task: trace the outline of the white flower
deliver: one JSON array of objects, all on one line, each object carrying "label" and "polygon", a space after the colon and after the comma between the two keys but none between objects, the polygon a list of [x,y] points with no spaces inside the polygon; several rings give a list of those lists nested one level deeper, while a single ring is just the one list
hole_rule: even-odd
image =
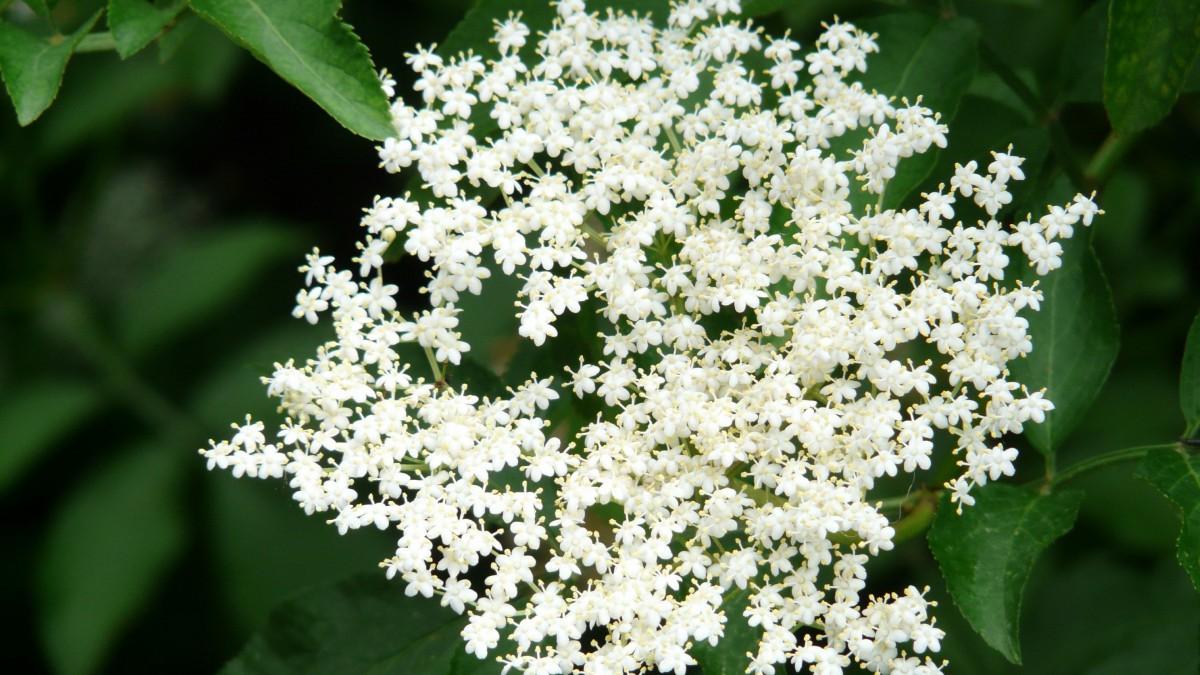
[{"label": "white flower", "polygon": [[[293,314],[315,324],[328,311],[336,335],[301,367],[289,360],[264,381],[286,418],[268,444],[264,424],[250,420],[202,452],[210,465],[240,476],[286,479],[306,513],[331,511],[340,531],[372,526],[397,532],[397,551],[381,565],[406,588],[469,616],[462,633],[468,652],[483,658],[511,634],[515,652],[495,656],[524,672],[686,672],[693,644],[719,644],[730,621],[746,621],[762,634],[748,670],[765,674],[786,667],[838,674],[853,663],[868,672],[935,673],[943,666],[913,655],[939,651],[941,638],[921,592],[866,596],[866,562],[893,547],[894,529],[869,492],[879,477],[929,470],[937,447],[950,449],[963,472],[945,485],[959,509],[973,504],[972,488],[1014,474],[1016,454],[1001,438],[1043,420],[1053,403],[1011,379],[1009,364],[1033,349],[1024,312],[1038,311],[1038,289],[1006,280],[1011,251],[1019,246],[1039,275],[1062,266],[1063,240],[1100,212],[1085,195],[1009,226],[1000,219],[1023,172],[1013,149],[993,154],[984,174],[973,160],[907,210],[869,209],[907,158],[947,145],[947,128],[934,110],[867,90],[855,79],[878,49],[873,37],[846,23],[829,24],[808,53],[727,16],[741,10],[734,0],[684,0],[672,3],[665,27],[642,16],[588,13],[582,0],[561,0],[553,26],[535,37],[517,14],[496,23],[497,60],[465,55],[445,59],[425,48],[408,56],[425,107],[391,106],[396,133],[378,149],[382,168],[393,172],[414,166],[433,198],[381,197],[366,211],[354,274],[313,250]],[[595,311],[599,342],[566,371],[577,406],[600,413],[576,423],[550,416],[566,407],[554,378],[531,376],[498,397],[483,398],[453,377],[471,350],[460,331],[462,293],[481,294],[494,270],[519,280],[518,334],[542,349],[575,314]],[[428,309],[401,317],[383,257],[392,245],[429,264]],[[432,379],[419,377],[400,356],[401,342],[424,349]],[[749,593],[745,616],[726,616],[719,608],[734,588]],[[864,138],[846,153],[830,150],[854,129]],[[484,133],[465,118],[493,118],[497,128]],[[486,563],[481,587],[466,581],[470,570]],[[584,645],[585,634],[603,634],[600,645]]]}]

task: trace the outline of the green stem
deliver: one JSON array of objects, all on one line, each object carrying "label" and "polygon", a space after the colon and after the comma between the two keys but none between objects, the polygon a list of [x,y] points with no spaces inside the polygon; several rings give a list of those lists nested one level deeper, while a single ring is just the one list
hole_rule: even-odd
[{"label": "green stem", "polygon": [[900,495],[874,501],[879,511],[884,511],[892,509],[903,509],[911,507],[928,496],[936,496],[940,492],[930,490],[927,488],[922,488],[910,492],[904,495]]},{"label": "green stem", "polygon": [[91,33],[83,37],[73,51],[76,53],[89,52],[115,51],[117,46],[115,40],[110,32],[104,32],[100,33]]},{"label": "green stem", "polygon": [[894,534],[892,540],[894,544],[900,544],[917,538],[927,530],[931,524],[936,511],[937,497],[932,493],[925,493],[909,512],[893,525]]},{"label": "green stem", "polygon": [[1137,135],[1120,136],[1112,131],[1084,169],[1084,174],[1088,181],[1095,185],[1104,184],[1120,161],[1133,145]]},{"label": "green stem", "polygon": [[668,125],[664,127],[669,142],[677,155],[681,154],[683,150],[683,144],[681,143],[672,126]]},{"label": "green stem", "polygon": [[1188,426],[1182,438],[1186,440],[1192,440],[1196,438],[1198,432],[1200,432],[1200,419],[1198,419]]},{"label": "green stem", "polygon": [[433,376],[436,382],[440,384],[445,384],[444,376],[439,363],[436,358],[432,348],[425,346],[423,349],[430,365]]},{"label": "green stem", "polygon": [[1052,488],[1057,487],[1070,480],[1091,471],[1116,464],[1139,460],[1151,451],[1164,448],[1170,449],[1177,446],[1173,443],[1127,448],[1113,451],[1083,460],[1069,467],[1046,479],[1046,488]]},{"label": "green stem", "polygon": [[530,162],[525,165],[539,178],[544,178],[546,175],[545,171],[538,166],[535,162]]}]

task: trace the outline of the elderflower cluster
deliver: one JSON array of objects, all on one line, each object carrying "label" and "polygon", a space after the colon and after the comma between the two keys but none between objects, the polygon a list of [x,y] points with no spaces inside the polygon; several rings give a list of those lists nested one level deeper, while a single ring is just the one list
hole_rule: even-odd
[{"label": "elderflower cluster", "polygon": [[[972,504],[971,488],[1013,473],[1017,453],[1003,438],[1041,420],[1053,404],[1012,379],[1006,365],[1033,349],[1021,311],[1037,311],[1041,293],[1008,266],[1017,254],[1041,275],[1061,265],[1061,241],[1099,212],[1086,196],[1013,225],[996,219],[1011,200],[1010,182],[1023,180],[1022,158],[998,151],[986,168],[970,161],[911,210],[878,207],[902,160],[946,145],[947,129],[932,110],[870,91],[855,80],[877,48],[872,36],[844,22],[830,25],[810,49],[724,16],[739,11],[737,0],[677,0],[666,17],[588,13],[581,0],[560,0],[552,28],[536,36],[514,15],[495,27],[499,58],[411,54],[424,107],[393,103],[395,134],[379,150],[384,169],[418,171],[426,196],[381,197],[367,212],[356,270],[339,269],[317,250],[310,255],[294,315],[314,323],[329,314],[337,335],[302,365],[289,361],[264,380],[287,418],[276,433],[250,419],[203,452],[210,465],[248,476],[287,480],[306,513],[326,513],[341,532],[371,526],[399,532],[395,555],[382,563],[407,589],[469,616],[462,633],[468,651],[529,673],[686,672],[698,644],[718,645],[733,622],[747,624],[760,634],[747,672],[772,673],[781,667],[828,675],[855,664],[873,673],[935,673],[941,637],[920,589],[876,596],[865,593],[868,560],[893,546],[893,523],[867,495],[881,477],[930,469],[939,448],[955,457],[962,471],[946,484],[959,506]],[[490,397],[454,384],[453,374],[471,351],[459,332],[463,294],[478,294],[496,271],[522,281],[517,310],[522,338],[549,349],[561,326],[587,312],[601,329],[594,357]],[[384,250],[399,247],[429,265],[429,310],[402,317],[382,272]],[[546,411],[561,397],[575,397],[601,411],[583,424],[551,427]],[[418,378],[401,355],[408,343],[426,351],[433,375]]]}]

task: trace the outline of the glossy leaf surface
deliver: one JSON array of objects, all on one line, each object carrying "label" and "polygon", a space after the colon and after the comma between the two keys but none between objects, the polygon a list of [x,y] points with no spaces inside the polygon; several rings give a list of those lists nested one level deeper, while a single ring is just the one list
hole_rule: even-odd
[{"label": "glossy leaf surface", "polygon": [[101,12],[97,12],[73,33],[56,44],[36,36],[4,20],[0,20],[0,72],[3,76],[6,88],[16,110],[19,123],[24,126],[36,120],[53,102],[61,85],[64,72],[76,46],[88,33],[100,17]]},{"label": "glossy leaf surface", "polygon": [[1200,51],[1200,0],[1113,0],[1110,4],[1104,80],[1104,103],[1114,129],[1119,134],[1134,133],[1158,123],[1172,108]]},{"label": "glossy leaf surface", "polygon": [[1018,629],[1024,587],[1036,560],[1053,541],[1071,529],[1083,495],[1079,492],[1062,492],[1044,495],[1022,488],[993,483],[973,491],[977,503],[957,514],[947,492],[940,502],[929,536],[930,547],[937,559],[952,597],[966,619],[985,641],[1013,663],[1021,663]]},{"label": "glossy leaf surface", "polygon": [[340,3],[335,0],[192,0],[190,7],[198,14],[244,46],[279,75],[304,93],[350,131],[370,139],[381,140],[392,133],[387,99],[382,90],[368,51],[351,28],[337,16]]},{"label": "glossy leaf surface", "polygon": [[162,8],[146,0],[109,0],[107,19],[119,55],[125,59],[139,51],[160,35],[186,5],[184,1],[174,0]]}]

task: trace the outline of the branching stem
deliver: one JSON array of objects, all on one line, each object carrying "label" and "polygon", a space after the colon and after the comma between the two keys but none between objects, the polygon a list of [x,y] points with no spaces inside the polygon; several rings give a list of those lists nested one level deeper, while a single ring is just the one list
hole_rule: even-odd
[{"label": "branching stem", "polygon": [[1101,185],[1106,182],[1120,161],[1133,145],[1137,137],[1136,135],[1119,136],[1112,131],[1084,169],[1084,175],[1089,182],[1095,185]]},{"label": "branching stem", "polygon": [[1163,448],[1174,448],[1177,444],[1171,443],[1127,448],[1109,452],[1083,460],[1065,469],[1047,477],[1044,482],[1048,488],[1057,487],[1072,479],[1089,472],[1116,464],[1140,460],[1150,451]]}]

